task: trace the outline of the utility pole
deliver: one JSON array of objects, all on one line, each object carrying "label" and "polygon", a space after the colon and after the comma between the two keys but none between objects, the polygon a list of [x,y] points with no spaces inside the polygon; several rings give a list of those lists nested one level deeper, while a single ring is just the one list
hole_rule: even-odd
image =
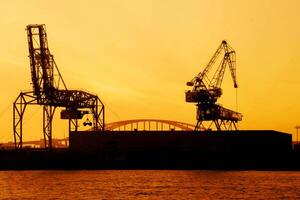
[{"label": "utility pole", "polygon": [[300,129],[300,126],[298,125],[295,126],[296,132],[296,141],[298,144],[298,129]]}]

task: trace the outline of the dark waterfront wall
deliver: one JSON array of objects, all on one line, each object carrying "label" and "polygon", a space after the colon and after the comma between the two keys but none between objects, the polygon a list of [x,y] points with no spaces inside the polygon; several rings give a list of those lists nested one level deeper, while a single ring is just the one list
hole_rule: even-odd
[{"label": "dark waterfront wall", "polygon": [[297,155],[292,152],[292,135],[275,131],[264,130],[254,131],[224,131],[220,132],[216,131],[199,132],[189,131],[115,131],[99,132],[74,132],[70,133],[70,151],[88,155],[94,160],[101,160],[115,166],[123,168],[147,168],[151,169],[160,168],[168,169],[172,168],[183,169],[282,169],[298,169],[300,163]]},{"label": "dark waterfront wall", "polygon": [[85,131],[79,132],[74,132],[70,133],[70,150],[77,151],[95,151],[99,152],[116,151],[120,152],[145,151],[149,152],[153,151],[170,152],[174,151],[195,152],[219,152],[242,153],[270,153],[272,154],[290,152],[292,151],[292,136],[289,134],[268,130],[256,130],[250,131],[224,131],[220,132],[216,131],[197,132],[191,131],[118,131],[96,132]]},{"label": "dark waterfront wall", "polygon": [[211,131],[207,132],[179,131],[110,131],[106,132],[74,132],[70,133],[70,149],[34,149],[12,150],[0,150],[0,169],[112,169],[218,169],[239,170],[243,169],[248,170],[252,169],[267,170],[300,170],[300,154],[292,150],[292,139],[291,135],[274,131],[229,131],[219,132]]}]

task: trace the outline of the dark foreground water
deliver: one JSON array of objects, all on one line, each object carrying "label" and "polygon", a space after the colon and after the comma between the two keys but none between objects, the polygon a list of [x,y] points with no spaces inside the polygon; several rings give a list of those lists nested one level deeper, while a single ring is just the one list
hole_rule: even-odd
[{"label": "dark foreground water", "polygon": [[98,170],[94,171],[0,171],[0,199],[104,199],[245,199],[300,199],[300,172],[280,172],[258,171],[190,171],[168,170],[126,170],[122,171],[116,170]]}]

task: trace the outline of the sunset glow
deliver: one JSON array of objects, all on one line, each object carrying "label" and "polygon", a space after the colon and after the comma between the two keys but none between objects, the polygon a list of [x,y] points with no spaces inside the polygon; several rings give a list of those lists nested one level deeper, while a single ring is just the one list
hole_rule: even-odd
[{"label": "sunset glow", "polygon": [[[185,102],[184,91],[188,89],[185,83],[190,80],[203,69],[222,40],[226,39],[237,53],[237,76],[239,87],[237,92],[238,104],[236,106],[236,92],[233,86],[229,71],[226,72],[222,87],[225,92],[219,102],[226,107],[236,109],[244,115],[243,121],[239,125],[239,129],[268,129],[281,131],[295,134],[295,126],[300,123],[300,89],[300,55],[299,51],[300,41],[299,11],[300,2],[296,0],[282,1],[277,0],[229,1],[161,1],[157,0],[147,1],[132,0],[128,1],[63,1],[53,0],[47,2],[32,0],[28,1],[9,1],[0,3],[0,21],[2,26],[0,34],[0,75],[0,88],[2,95],[0,102],[0,142],[13,140],[12,119],[12,105],[21,90],[31,90],[31,79],[25,28],[27,24],[41,23],[46,25],[48,36],[49,47],[69,88],[82,88],[97,94],[106,105],[106,122],[141,118],[167,119],[195,124],[195,106]],[[29,108],[24,120],[25,131],[24,140],[42,138],[41,108]],[[54,123],[54,137],[61,138],[67,135],[67,121],[60,120],[58,111]]]}]

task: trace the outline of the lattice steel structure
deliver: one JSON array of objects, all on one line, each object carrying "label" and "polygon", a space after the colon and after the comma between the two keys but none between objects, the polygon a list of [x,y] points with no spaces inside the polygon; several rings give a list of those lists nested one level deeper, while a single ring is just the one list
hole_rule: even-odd
[{"label": "lattice steel structure", "polygon": [[78,119],[82,119],[85,114],[93,114],[93,120],[92,124],[94,130],[104,130],[105,126],[104,119],[104,105],[98,97],[99,96],[80,90],[69,90],[66,85],[48,47],[47,37],[45,25],[41,24],[35,24],[33,25],[28,25],[26,29],[27,33],[29,52],[30,65],[33,91],[25,92],[21,92],[13,104],[13,124],[15,148],[22,148],[23,126],[23,119],[26,108],[29,105],[38,105],[43,106],[43,130],[45,146],[47,148],[52,148],[52,123],[56,108],[59,107],[65,108],[61,112],[61,119],[69,119],[69,131],[77,131],[78,127]]},{"label": "lattice steel structure", "polygon": [[[217,103],[218,98],[222,95],[222,91],[221,86],[227,64],[230,70],[234,85],[234,89],[238,87],[236,76],[236,69],[235,52],[232,47],[229,46],[224,39],[211,59],[202,72],[201,72],[189,82],[186,84],[194,88],[185,92],[186,102],[192,103],[196,103],[197,109],[197,115],[196,113],[197,123],[194,130],[199,130],[205,121],[212,121],[211,125],[215,123],[217,130],[226,130],[237,129],[236,123],[242,119],[242,114],[232,110],[223,107]],[[207,76],[212,67],[216,62],[220,55],[224,55],[223,56],[216,71],[211,79]]]}]

